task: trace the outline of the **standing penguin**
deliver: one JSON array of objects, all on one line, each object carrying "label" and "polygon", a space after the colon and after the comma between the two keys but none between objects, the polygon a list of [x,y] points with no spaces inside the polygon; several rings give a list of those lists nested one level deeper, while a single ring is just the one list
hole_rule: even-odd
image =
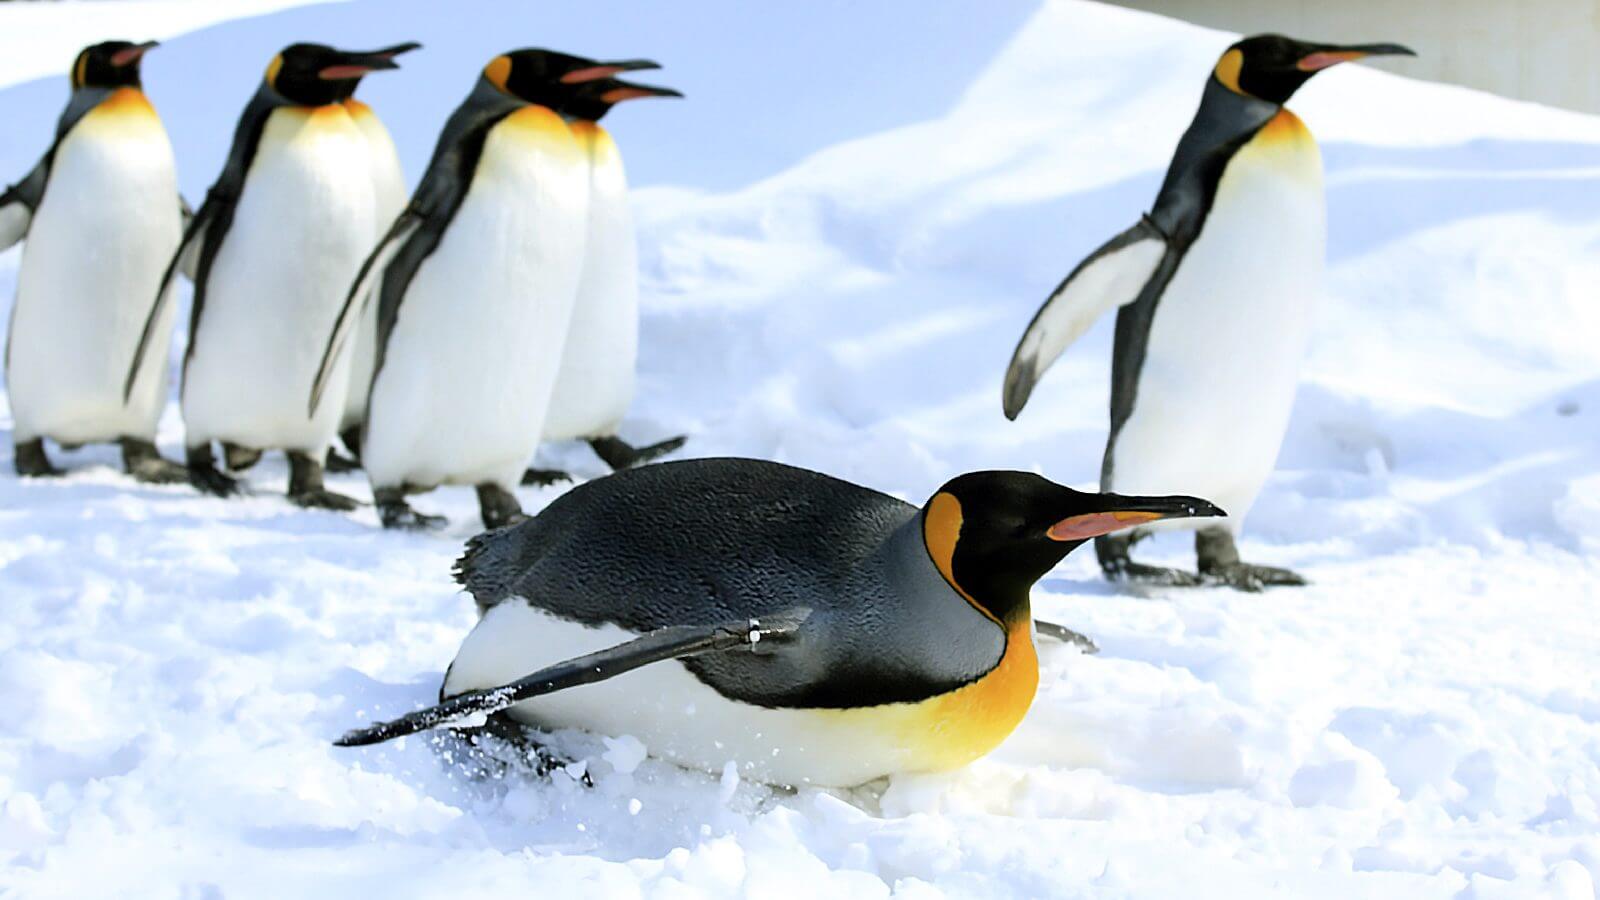
[{"label": "standing penguin", "polygon": [[384,527],[434,527],[443,517],[418,515],[404,495],[448,483],[475,485],[485,526],[499,528],[522,514],[513,492],[539,442],[582,270],[589,188],[587,159],[559,111],[578,85],[626,70],[657,67],[646,60],[604,63],[539,49],[525,49],[498,56],[486,66],[472,91],[446,122],[427,170],[406,208],[364,264],[328,337],[307,407],[317,416],[332,400],[339,377],[336,368],[361,299],[377,278],[380,286],[377,356],[360,450]]},{"label": "standing penguin", "polygon": [[[343,102],[368,141],[377,202],[375,243],[405,206],[407,199],[406,184],[395,145],[386,127],[369,106],[353,97],[356,83],[350,83],[351,95]],[[378,306],[373,291],[361,301],[364,305],[354,338],[348,387],[338,433],[346,448],[359,460],[361,424],[364,420],[369,390],[375,361]],[[415,43],[407,43],[379,51],[391,57],[421,47]]]},{"label": "standing penguin", "polygon": [[83,49],[71,70],[72,93],[49,151],[23,180],[0,195],[0,250],[26,237],[5,351],[6,379],[14,421],[15,467],[21,476],[59,475],[44,451],[45,437],[67,446],[118,440],[126,470],[140,481],[167,483],[187,480],[183,467],[159,457],[153,441],[166,398],[167,351],[173,326],[170,312],[152,325],[155,348],[141,371],[140,389],[123,403],[123,377],[139,339],[143,311],[179,241],[183,226],[172,147],[162,123],[141,89],[141,59],[156,44],[110,41]]},{"label": "standing penguin", "polygon": [[1228,521],[1199,529],[1196,538],[1199,575],[1132,562],[1128,549],[1152,527],[1096,540],[1097,555],[1106,576],[1186,585],[1212,579],[1243,590],[1305,582],[1289,570],[1243,563],[1234,537],[1273,466],[1288,420],[1324,266],[1325,204],[1319,149],[1310,133],[1284,104],[1316,71],[1370,55],[1412,54],[1395,43],[1346,46],[1306,43],[1273,34],[1242,39],[1223,54],[1207,82],[1197,114],[1181,139],[1150,214],[1091,254],[1057,287],[1024,332],[1005,377],[1003,403],[1007,418],[1016,418],[1045,369],[1104,312],[1118,306],[1112,369],[1111,422],[1100,481],[1104,490],[1146,493],[1179,488],[1201,492],[1231,511]]},{"label": "standing penguin", "polygon": [[[571,129],[589,162],[588,230],[582,276],[544,429],[545,440],[583,439],[614,471],[647,462],[681,447],[686,438],[679,436],[637,449],[619,438],[616,432],[633,398],[638,338],[637,248],[622,157],[612,137],[598,122],[618,103],[637,98],[683,96],[672,89],[633,84],[610,78],[583,83],[563,111],[572,120]],[[524,475],[524,483],[546,482],[556,473],[535,469]]]},{"label": "standing penguin", "polygon": [[[221,496],[235,493],[238,483],[215,468],[212,440],[254,450],[285,449],[290,462],[289,498],[301,506],[352,510],[357,502],[323,488],[323,460],[340,421],[349,354],[336,359],[335,398],[315,415],[307,415],[302,399],[312,383],[325,332],[332,326],[345,290],[374,241],[376,203],[369,141],[343,104],[351,82],[374,70],[398,68],[388,51],[354,52],[303,42],[287,47],[270,62],[262,84],[242,113],[224,169],[185,234],[184,247],[173,257],[145,333],[165,311],[166,287],[190,243],[199,245],[193,305],[181,394],[190,478],[202,489]],[[137,369],[130,371],[127,390],[135,388]]]},{"label": "standing penguin", "polygon": [[1086,539],[1140,522],[1223,513],[1194,496],[1136,497],[1081,493],[1028,473],[988,471],[954,477],[922,507],[808,470],[757,460],[700,458],[623,471],[577,486],[525,523],[474,537],[456,572],[483,614],[444,677],[441,705],[344,735],[341,746],[369,744],[449,722],[468,713],[503,710],[522,723],[640,736],[656,754],[712,772],[734,759],[751,778],[788,785],[850,786],[890,774],[947,770],[964,765],[994,748],[1017,726],[1033,701],[1040,673],[1030,625],[1030,588]]}]

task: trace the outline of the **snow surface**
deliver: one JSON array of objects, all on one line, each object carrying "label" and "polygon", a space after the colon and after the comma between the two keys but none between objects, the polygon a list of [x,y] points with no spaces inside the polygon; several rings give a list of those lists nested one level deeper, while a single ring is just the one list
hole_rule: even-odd
[{"label": "snow surface", "polygon": [[[1322,139],[1330,188],[1329,292],[1282,459],[1245,531],[1246,556],[1306,571],[1312,587],[1253,596],[1218,590],[1125,592],[1100,582],[1088,551],[1072,557],[1035,593],[1038,611],[1099,638],[1098,658],[1045,645],[1042,691],[1024,726],[998,752],[965,770],[838,792],[784,791],[665,765],[629,736],[558,735],[575,764],[547,780],[425,737],[357,752],[328,745],[347,726],[428,702],[474,613],[447,570],[476,521],[470,491],[439,491],[418,500],[454,518],[443,538],[382,533],[370,508],[347,518],[286,505],[280,460],[253,474],[258,497],[228,502],[129,482],[106,447],[61,456],[75,471],[58,484],[0,477],[0,891],[22,897],[669,896],[1595,897],[1600,871],[1600,311],[1600,120],[1346,66],[1317,78],[1292,105]],[[429,46],[362,89],[393,130],[414,177],[444,116],[492,53],[523,43],[661,60],[686,101],[631,104],[611,120],[637,189],[644,298],[640,396],[624,434],[640,441],[688,431],[693,454],[746,453],[814,467],[920,501],[952,474],[973,468],[1030,467],[1078,486],[1093,484],[1105,425],[1109,319],[1063,356],[1015,425],[1000,416],[999,381],[1012,346],[1038,302],[1074,262],[1145,209],[1226,34],[1084,2],[804,4],[562,2],[463,6],[361,0],[224,23],[170,40],[147,61],[147,87],[174,135],[184,189],[196,200],[219,166],[236,113],[275,48],[300,37],[370,47],[415,37]],[[3,177],[15,178],[36,160],[64,97],[64,60],[121,14],[151,33],[178,33],[218,17],[220,4],[130,1],[0,8]],[[1189,564],[1187,541],[1171,535],[1145,552],[1151,560]],[[600,473],[587,450],[551,447],[544,460]],[[10,297],[17,254],[0,256],[0,295]],[[170,409],[161,443],[176,455],[182,428]],[[53,13],[47,67],[34,19]],[[530,509],[558,492],[524,489]]]}]

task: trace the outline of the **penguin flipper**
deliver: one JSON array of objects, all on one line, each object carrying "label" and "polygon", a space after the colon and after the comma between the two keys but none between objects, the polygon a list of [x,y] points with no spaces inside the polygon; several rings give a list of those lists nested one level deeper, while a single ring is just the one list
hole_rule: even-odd
[{"label": "penguin flipper", "polygon": [[[144,322],[124,383],[124,403],[130,398],[142,363],[161,315],[172,294],[171,285],[180,270],[192,280],[196,279],[197,262],[203,242],[202,237],[208,222],[215,216],[216,205],[209,197],[199,211],[187,217],[180,242],[163,273],[151,308]],[[191,348],[193,343],[194,324],[198,319],[198,306],[201,302],[201,292],[197,290],[195,301],[197,309],[191,316]],[[187,209],[187,204],[179,196],[180,209]]]},{"label": "penguin flipper", "polygon": [[373,284],[386,269],[389,263],[425,220],[410,208],[406,208],[396,219],[389,230],[369,254],[359,270],[336,317],[317,370],[308,399],[307,415],[313,415],[324,394],[340,351],[370,299]]},{"label": "penguin flipper", "polygon": [[50,168],[51,155],[47,155],[20,181],[0,193],[0,250],[8,249],[24,238],[30,226],[32,217],[42,199]]},{"label": "penguin flipper", "polygon": [[1015,419],[1026,403],[1036,382],[1055,360],[1106,311],[1135,301],[1158,270],[1172,247],[1168,237],[1146,216],[1136,224],[1110,240],[1087,257],[1061,282],[1036,313],[1018,343],[1006,373],[1003,390],[1003,409],[1008,419]]},{"label": "penguin flipper", "polygon": [[621,644],[551,665],[507,684],[463,693],[430,707],[413,712],[393,720],[347,732],[333,743],[337,746],[362,746],[378,743],[442,725],[471,714],[501,711],[523,700],[578,686],[599,682],[655,662],[742,649],[759,652],[762,641],[778,641],[793,638],[810,614],[810,609],[794,608],[770,616],[712,625],[676,625],[658,629]]}]

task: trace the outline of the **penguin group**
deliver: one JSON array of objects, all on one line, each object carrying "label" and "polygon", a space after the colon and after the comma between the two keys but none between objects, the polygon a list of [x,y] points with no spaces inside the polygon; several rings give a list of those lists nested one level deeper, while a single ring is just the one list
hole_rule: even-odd
[{"label": "penguin group", "polygon": [[[446,483],[475,486],[486,527],[500,527],[522,516],[512,487],[565,475],[528,468],[541,440],[585,439],[611,467],[636,466],[678,448],[682,437],[635,449],[616,434],[632,399],[638,334],[636,254],[621,155],[599,121],[619,102],[679,92],[620,80],[619,73],[659,67],[646,60],[604,62],[542,49],[519,50],[493,58],[444,127],[427,171],[408,201],[396,146],[379,117],[354,95],[366,74],[396,68],[415,42],[362,52],[297,42],[276,53],[238,120],[222,170],[192,214],[178,193],[172,146],[141,85],[140,62],[154,45],[114,41],[86,48],[71,67],[73,91],[52,146],[35,169],[0,196],[0,245],[26,241],[4,364],[15,419],[15,467],[21,476],[57,475],[44,446],[119,441],[128,473],[148,482],[187,482],[217,497],[241,493],[240,475],[269,450],[283,450],[289,465],[288,499],[304,507],[352,511],[359,502],[325,487],[324,468],[365,468],[385,527],[431,527],[444,521],[410,509],[404,495]],[[175,283],[181,273],[195,283],[178,397],[186,434],[183,464],[161,458],[153,440],[168,388],[167,357],[175,326]],[[334,453],[336,438],[355,459]]]},{"label": "penguin group", "polygon": [[[637,267],[621,157],[599,120],[624,100],[680,95],[618,77],[658,66],[649,60],[601,61],[530,48],[492,58],[444,126],[419,185],[405,201],[392,140],[354,90],[416,44],[359,52],[299,43],[278,53],[240,119],[224,171],[192,217],[177,192],[170,143],[139,87],[139,61],[152,44],[105,43],[84,50],[73,67],[73,94],[44,160],[0,198],[0,246],[28,238],[5,356],[21,475],[54,473],[42,442],[118,441],[133,477],[234,494],[235,475],[268,449],[289,455],[289,499],[306,506],[349,510],[356,502],[323,487],[335,437],[367,473],[385,527],[428,528],[442,520],[410,507],[407,496],[445,484],[473,486],[487,530],[469,542],[455,572],[480,614],[443,678],[437,705],[346,733],[336,744],[358,747],[445,725],[476,739],[488,721],[639,735],[660,756],[712,772],[734,757],[751,777],[787,785],[851,786],[886,775],[954,769],[992,750],[1022,721],[1039,686],[1035,635],[1078,636],[1032,618],[1030,588],[1075,548],[1092,539],[1107,578],[1256,590],[1305,582],[1293,571],[1241,561],[1234,538],[1273,466],[1287,423],[1323,268],[1325,207],[1317,142],[1285,103],[1313,75],[1343,61],[1411,52],[1398,44],[1330,45],[1261,34],[1235,42],[1217,61],[1150,210],[1074,267],[1025,327],[1003,380],[1002,413],[1015,420],[1051,364],[1104,313],[1117,308],[1109,424],[1098,493],[1082,493],[1028,472],[978,471],[953,477],[919,506],[816,472],[754,459],[691,459],[638,467],[680,446],[682,437],[635,449],[616,435],[632,396],[637,336]],[[152,440],[164,400],[176,273],[196,284],[179,400],[189,438],[183,465],[161,459]],[[511,489],[559,477],[529,465],[541,440],[584,439],[615,472],[573,488],[528,518]],[[1158,568],[1130,558],[1136,540],[1169,527],[1196,530],[1197,572]],[[106,251],[87,259],[73,249],[90,238]]]}]

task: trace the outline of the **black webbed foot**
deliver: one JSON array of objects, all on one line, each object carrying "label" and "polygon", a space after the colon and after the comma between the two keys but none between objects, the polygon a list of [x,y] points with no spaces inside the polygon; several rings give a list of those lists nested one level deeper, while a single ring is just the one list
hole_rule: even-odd
[{"label": "black webbed foot", "polygon": [[44,442],[41,437],[32,440],[16,443],[14,447],[14,464],[16,473],[22,477],[56,477],[62,475],[64,471],[54,466],[49,459],[44,448]]},{"label": "black webbed foot", "polygon": [[324,485],[322,464],[315,456],[299,451],[289,451],[287,455],[290,465],[290,477],[287,495],[291,502],[304,508],[326,509],[336,511],[350,511],[358,508],[361,504],[355,499],[327,490]]},{"label": "black webbed foot", "polygon": [[325,464],[326,471],[338,474],[353,472],[361,470],[361,465],[358,459],[342,455],[333,449],[329,449]]},{"label": "black webbed foot", "polygon": [[1155,566],[1134,562],[1129,555],[1132,545],[1145,535],[1137,533],[1124,532],[1095,538],[1096,555],[1103,573],[1108,580],[1181,587],[1199,586],[1202,582],[1198,575],[1182,570]]},{"label": "black webbed foot", "polygon": [[523,474],[520,483],[525,486],[549,486],[559,483],[572,481],[571,476],[565,471],[550,469],[528,468]]},{"label": "black webbed foot", "polygon": [[645,464],[680,448],[686,443],[687,436],[682,435],[642,447],[635,447],[614,436],[590,439],[588,442],[596,454],[615,471]]},{"label": "black webbed foot", "polygon": [[123,438],[120,442],[125,471],[138,481],[153,484],[174,484],[185,483],[190,480],[188,469],[184,466],[161,457],[152,441],[133,438]]},{"label": "black webbed foot", "polygon": [[1302,586],[1308,583],[1305,578],[1288,569],[1250,564],[1241,561],[1231,531],[1224,528],[1210,528],[1196,532],[1196,550],[1201,577],[1208,582],[1222,584],[1245,592],[1259,592],[1270,586]]},{"label": "black webbed foot", "polygon": [[[483,726],[451,729],[452,736],[468,746],[463,762],[472,767],[471,775],[493,779],[504,777],[514,767],[523,772],[531,772],[535,777],[546,778],[559,769],[570,771],[575,761],[554,751],[536,737],[534,732],[500,711],[489,715]],[[593,780],[585,769],[575,779],[585,787],[593,787]]]},{"label": "black webbed foot", "polygon": [[380,520],[384,528],[414,531],[427,531],[441,529],[449,523],[445,516],[423,514],[411,507],[405,498],[404,491],[398,488],[379,488],[374,490],[374,501],[378,508]]},{"label": "black webbed foot", "polygon": [[257,464],[263,455],[263,451],[227,442],[222,442],[224,464],[229,471],[236,472],[243,472]]},{"label": "black webbed foot", "polygon": [[496,484],[486,483],[477,486],[477,493],[483,522],[487,531],[515,524],[526,519],[519,502],[513,493]]},{"label": "black webbed foot", "polygon": [[186,462],[189,482],[202,492],[219,497],[234,497],[243,492],[239,481],[224,474],[217,469],[209,442],[202,444],[188,447],[186,451]]}]

